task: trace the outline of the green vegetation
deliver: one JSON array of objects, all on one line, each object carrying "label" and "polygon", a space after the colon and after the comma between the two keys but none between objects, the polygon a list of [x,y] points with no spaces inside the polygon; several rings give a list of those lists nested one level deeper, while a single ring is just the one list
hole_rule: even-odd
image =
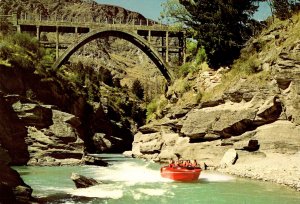
[{"label": "green vegetation", "polygon": [[17,67],[24,69],[28,69],[35,70],[41,74],[46,74],[46,66],[51,64],[53,61],[51,54],[44,49],[40,47],[38,41],[34,38],[28,34],[24,33],[17,33],[13,34],[7,35],[0,38],[0,64],[10,67],[12,66]]},{"label": "green vegetation", "polygon": [[0,16],[0,35],[3,34],[1,35],[6,35],[12,32],[13,31],[13,27],[11,23],[8,22],[6,18],[1,18]]},{"label": "green vegetation", "polygon": [[146,115],[147,117],[146,121],[148,122],[154,119],[157,119],[162,117],[162,113],[164,108],[167,106],[168,102],[168,101],[162,94],[161,96],[154,99],[147,105],[147,110]]},{"label": "green vegetation", "polygon": [[[204,63],[194,67],[196,55],[195,50],[197,47],[193,40],[187,43],[187,49],[191,56],[188,56],[189,62],[180,67],[179,68],[178,73],[179,79],[177,79],[169,89],[169,93],[175,93],[178,98],[175,106],[184,106],[193,102],[197,104],[203,102],[214,100],[220,100],[225,92],[235,87],[245,86],[255,90],[266,87],[272,79],[272,76],[270,68],[277,60],[285,49],[295,46],[295,42],[299,42],[300,24],[300,13],[296,13],[290,18],[284,21],[276,18],[272,21],[268,18],[269,27],[263,30],[261,34],[247,42],[246,47],[241,50],[239,58],[235,60],[230,66],[230,70],[223,73],[220,85],[207,89],[200,86],[195,82],[204,79],[200,77],[202,72],[212,70]],[[285,53],[291,59],[299,60],[299,56],[294,53]]]},{"label": "green vegetation", "polygon": [[[255,39],[248,43],[248,46],[241,50],[241,54],[239,59],[235,60],[230,71],[223,76],[221,85],[214,87],[211,91],[203,93],[202,101],[207,101],[220,96],[227,90],[237,85],[241,85],[242,83],[247,84],[248,87],[265,87],[271,79],[271,74],[269,70],[264,70],[263,68],[264,62],[270,65],[276,62],[279,57],[279,55],[284,48],[294,46],[299,39],[300,27],[300,13],[295,14],[289,19],[283,21],[279,19],[275,19],[271,25],[266,29],[262,31],[262,34]],[[280,28],[280,32],[277,37],[271,36]],[[292,53],[290,55],[291,59],[293,59]],[[273,31],[273,34],[269,34]],[[285,39],[287,35],[289,37]]]},{"label": "green vegetation", "polygon": [[181,66],[175,71],[179,72],[177,73],[178,77],[185,77],[190,73],[192,74],[199,71],[201,68],[201,64],[207,61],[207,56],[205,50],[203,46],[199,48],[198,49],[198,45],[197,41],[192,40],[188,40],[187,43],[187,60],[189,61]]},{"label": "green vegetation", "polygon": [[252,31],[258,23],[251,19],[251,15],[256,11],[258,7],[256,3],[258,1],[248,0],[237,1],[211,0],[195,0],[191,1],[179,0],[169,0],[164,4],[165,8],[164,16],[171,19],[176,22],[180,22],[191,28],[193,28],[195,32],[194,38],[198,41],[199,45],[196,48],[201,49],[203,45],[205,49],[208,61],[211,67],[216,68],[225,65],[229,65],[239,56],[239,52],[245,42],[250,38]]}]

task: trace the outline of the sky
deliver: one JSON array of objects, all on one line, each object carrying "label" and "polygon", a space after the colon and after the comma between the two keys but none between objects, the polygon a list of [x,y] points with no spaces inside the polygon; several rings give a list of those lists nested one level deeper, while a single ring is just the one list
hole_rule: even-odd
[{"label": "sky", "polygon": [[138,12],[139,13],[140,13],[147,18],[155,20],[158,20],[158,18],[160,15],[160,13],[163,9],[161,5],[164,2],[166,2],[166,0],[94,0],[97,2],[101,4],[107,4],[120,6],[129,10]]},{"label": "sky", "polygon": [[[163,3],[167,1],[168,0],[94,0],[97,2],[101,4],[107,4],[120,6],[129,10],[138,12],[145,16],[147,18],[153,19],[154,20],[158,20],[160,13],[163,9],[164,8],[160,5]],[[258,21],[265,20],[270,14],[270,10],[268,5],[265,1],[263,4],[262,2],[259,10],[254,16],[255,19],[260,20]]]}]

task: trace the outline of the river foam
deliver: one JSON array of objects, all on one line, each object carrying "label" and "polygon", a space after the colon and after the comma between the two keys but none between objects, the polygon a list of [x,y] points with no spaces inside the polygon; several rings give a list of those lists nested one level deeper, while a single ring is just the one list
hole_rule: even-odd
[{"label": "river foam", "polygon": [[118,189],[115,185],[111,186],[113,185],[106,186],[108,185],[98,185],[87,188],[82,188],[73,190],[68,193],[75,196],[80,196],[94,198],[103,198],[118,199],[123,197],[123,191],[122,189]]},{"label": "river foam", "polygon": [[126,185],[134,185],[137,183],[149,183],[162,182],[166,182],[170,181],[167,179],[165,179],[160,176],[160,171],[157,169],[153,169],[149,167],[150,163],[137,164],[136,162],[128,162],[124,163],[121,163],[113,165],[112,167],[108,167],[107,169],[102,170],[102,172],[97,173],[97,178],[95,179],[107,181],[122,182],[126,182]]}]

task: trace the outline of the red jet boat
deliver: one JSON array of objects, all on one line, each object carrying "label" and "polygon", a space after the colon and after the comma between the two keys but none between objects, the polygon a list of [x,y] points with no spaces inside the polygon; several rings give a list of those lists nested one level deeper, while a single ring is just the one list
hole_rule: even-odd
[{"label": "red jet boat", "polygon": [[175,167],[163,166],[165,167],[161,167],[161,176],[165,178],[171,179],[177,181],[194,181],[198,180],[199,176],[201,172],[201,168],[187,167]]}]

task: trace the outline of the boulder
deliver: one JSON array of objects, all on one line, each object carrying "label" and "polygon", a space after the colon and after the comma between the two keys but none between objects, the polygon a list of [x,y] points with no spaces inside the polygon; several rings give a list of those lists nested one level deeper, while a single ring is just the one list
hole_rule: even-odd
[{"label": "boulder", "polygon": [[258,140],[253,139],[249,140],[248,145],[242,148],[248,151],[257,151],[258,150],[260,145],[259,146]]},{"label": "boulder", "polygon": [[259,127],[255,130],[255,134],[252,138],[252,140],[258,140],[259,142],[259,150],[263,152],[279,153],[284,154],[294,154],[300,151],[300,141],[299,137],[300,133],[300,127],[296,125],[289,121],[276,121],[276,122]]},{"label": "boulder", "polygon": [[133,151],[124,151],[123,154],[125,157],[134,157]]},{"label": "boulder", "polygon": [[14,193],[16,197],[16,200],[28,203],[31,203],[28,201],[32,200],[32,199],[31,195],[33,191],[30,187],[22,185],[18,185],[18,186],[14,188]]},{"label": "boulder", "polygon": [[158,121],[150,123],[140,127],[139,130],[140,132],[144,134],[155,133],[159,132],[163,130],[169,133],[171,128],[176,128],[176,127],[178,120],[174,119],[170,119],[166,117],[162,119]]},{"label": "boulder", "polygon": [[162,144],[163,146],[163,141],[160,139],[155,139],[150,141],[149,141],[141,144],[140,147],[140,152],[144,154],[157,153],[159,153],[161,150]]},{"label": "boulder", "polygon": [[100,184],[99,182],[92,178],[90,178],[80,175],[76,173],[72,173],[71,178],[75,184],[76,188],[85,188]]},{"label": "boulder", "polygon": [[229,149],[224,155],[220,163],[220,167],[222,168],[226,168],[228,166],[233,165],[236,161],[238,157],[238,155],[236,151],[234,150],[236,149]]}]

